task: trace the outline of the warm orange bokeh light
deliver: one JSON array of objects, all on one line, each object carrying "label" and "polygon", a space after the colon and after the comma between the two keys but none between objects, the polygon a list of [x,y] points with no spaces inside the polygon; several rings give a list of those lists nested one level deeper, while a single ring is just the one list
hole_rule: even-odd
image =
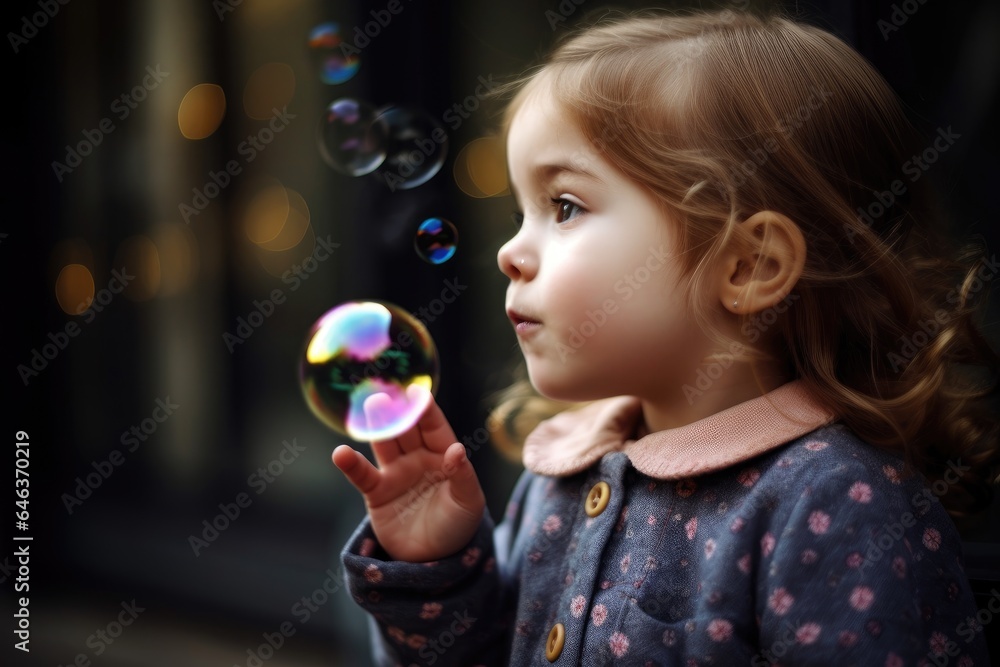
[{"label": "warm orange bokeh light", "polygon": [[77,315],[86,311],[89,305],[93,301],[95,294],[95,285],[93,277],[89,269],[81,264],[68,264],[62,268],[56,280],[55,289],[55,296],[60,307],[66,314]]},{"label": "warm orange bokeh light", "polygon": [[204,83],[192,87],[185,95],[178,108],[178,125],[182,135],[189,139],[203,139],[214,133],[221,123],[226,109],[226,101],[224,92],[219,85]]}]

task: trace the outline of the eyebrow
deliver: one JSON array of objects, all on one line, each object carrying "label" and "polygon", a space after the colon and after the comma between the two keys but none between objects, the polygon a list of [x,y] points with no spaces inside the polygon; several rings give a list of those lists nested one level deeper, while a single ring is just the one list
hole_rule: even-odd
[{"label": "eyebrow", "polygon": [[[580,176],[600,183],[604,183],[598,176],[586,169],[564,162],[536,165],[531,171],[532,180],[548,183],[560,176],[564,174],[572,176]],[[514,186],[512,179],[509,179],[510,189],[516,201],[520,200],[517,190]]]}]

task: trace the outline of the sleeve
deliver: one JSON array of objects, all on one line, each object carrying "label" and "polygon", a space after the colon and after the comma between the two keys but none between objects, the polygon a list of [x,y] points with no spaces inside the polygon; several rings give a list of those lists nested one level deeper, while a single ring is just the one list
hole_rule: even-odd
[{"label": "sleeve", "polygon": [[434,562],[414,563],[391,560],[378,542],[367,515],[342,551],[347,587],[355,602],[371,616],[373,664],[383,667],[412,664],[462,667],[507,665],[516,600],[516,562],[511,553],[512,537],[520,521],[522,501],[532,474],[524,472],[516,485],[503,522],[496,528],[487,510],[475,535],[465,547],[452,556]]},{"label": "sleeve", "polygon": [[956,528],[934,493],[916,478],[901,483],[897,468],[888,463],[874,468],[853,461],[814,476],[783,518],[778,516],[760,542],[756,611],[760,631],[760,651],[752,661],[753,666],[778,665],[942,666],[969,667],[989,664],[982,628],[977,625],[975,601],[962,567],[961,545]]}]

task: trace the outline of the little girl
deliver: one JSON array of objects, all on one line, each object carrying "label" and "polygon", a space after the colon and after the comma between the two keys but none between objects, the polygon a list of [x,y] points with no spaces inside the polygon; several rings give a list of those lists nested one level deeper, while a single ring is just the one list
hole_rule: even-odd
[{"label": "little girl", "polygon": [[[378,665],[749,665],[976,666],[989,664],[955,524],[988,504],[998,459],[996,418],[989,410],[998,360],[972,321],[990,271],[987,263],[945,258],[923,181],[911,181],[902,167],[926,142],[913,143],[894,93],[868,63],[831,33],[782,18],[724,12],[639,16],[592,28],[563,43],[543,67],[518,83],[505,119],[511,187],[524,213],[519,230],[497,255],[508,279],[507,306],[537,397],[517,404],[521,414],[545,398],[569,408],[537,425],[524,442],[524,467],[502,523],[494,529],[474,467],[435,403],[415,427],[395,440],[371,443],[379,468],[346,444],[333,451],[333,462],[363,494],[369,513],[343,552],[351,594],[374,621]],[[365,411],[377,413],[380,398],[372,397]]]}]

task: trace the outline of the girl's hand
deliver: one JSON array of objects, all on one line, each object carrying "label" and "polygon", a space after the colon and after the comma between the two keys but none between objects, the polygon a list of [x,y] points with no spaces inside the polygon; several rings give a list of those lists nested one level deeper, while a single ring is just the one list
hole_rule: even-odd
[{"label": "girl's hand", "polygon": [[[485,505],[485,497],[473,467],[436,402],[431,397],[429,406],[415,426],[395,439],[370,443],[379,467],[348,445],[340,445],[332,453],[333,462],[363,495],[374,533],[389,556],[396,560],[415,562],[432,561],[454,554],[471,540],[481,522]],[[389,403],[389,396],[377,393],[366,400],[363,408],[371,423],[378,423],[379,410]],[[410,388],[416,392],[427,392],[423,389]],[[419,398],[415,392],[410,399]]]}]

